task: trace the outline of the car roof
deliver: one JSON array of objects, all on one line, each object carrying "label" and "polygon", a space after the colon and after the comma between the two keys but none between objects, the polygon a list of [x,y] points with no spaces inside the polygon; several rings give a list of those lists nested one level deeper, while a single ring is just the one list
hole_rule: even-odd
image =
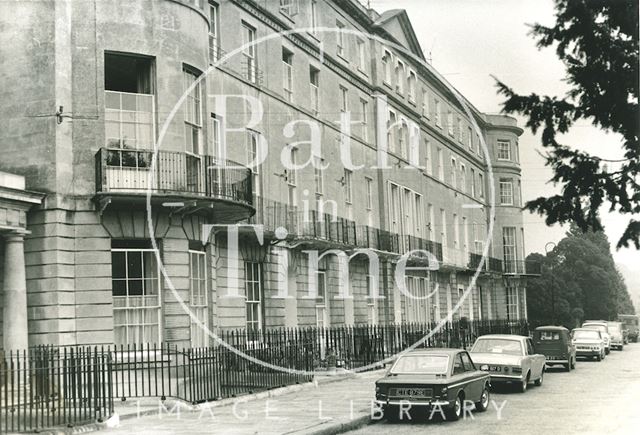
[{"label": "car roof", "polygon": [[579,327],[581,328],[575,328],[571,331],[579,331],[577,330],[584,331],[590,331],[601,332],[598,330],[589,328],[585,328]]},{"label": "car roof", "polygon": [[465,349],[449,348],[421,348],[417,349],[414,349],[410,351],[403,355],[427,354],[432,355],[439,355],[454,356],[460,352],[465,352]]},{"label": "car roof", "polygon": [[491,339],[489,338],[498,339],[503,339],[520,340],[528,338],[529,337],[519,335],[505,334],[491,334],[487,335],[483,335],[477,338],[480,339]]},{"label": "car roof", "polygon": [[594,323],[607,324],[607,321],[605,320],[586,320],[582,323],[585,324],[590,324]]},{"label": "car roof", "polygon": [[561,326],[550,325],[548,326],[542,326],[535,328],[536,331],[540,330],[544,330],[563,331],[567,331],[569,330],[565,327]]}]

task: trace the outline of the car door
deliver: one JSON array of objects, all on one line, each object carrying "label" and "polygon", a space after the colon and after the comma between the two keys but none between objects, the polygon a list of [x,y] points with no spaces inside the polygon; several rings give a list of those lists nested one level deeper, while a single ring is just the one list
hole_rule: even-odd
[{"label": "car door", "polygon": [[464,367],[468,383],[465,389],[465,395],[468,399],[476,401],[480,400],[484,384],[483,380],[486,376],[485,373],[478,370],[467,352],[464,351],[459,353],[461,359]]},{"label": "car door", "polygon": [[529,337],[526,340],[526,352],[530,360],[531,368],[531,379],[538,379],[543,371],[546,359],[544,355],[540,354],[536,354],[534,350],[532,341]]}]

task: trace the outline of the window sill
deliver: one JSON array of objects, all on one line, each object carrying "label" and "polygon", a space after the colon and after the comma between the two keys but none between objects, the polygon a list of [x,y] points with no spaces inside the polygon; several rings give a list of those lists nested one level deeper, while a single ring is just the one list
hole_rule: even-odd
[{"label": "window sill", "polygon": [[349,64],[349,60],[345,57],[345,53],[336,53],[337,57],[346,63]]},{"label": "window sill", "polygon": [[357,67],[357,71],[361,74],[366,77],[368,77],[368,73],[364,71],[361,67]]},{"label": "window sill", "polygon": [[279,10],[279,14],[287,20],[292,23],[295,24],[295,20],[289,15],[285,12],[281,10]]}]

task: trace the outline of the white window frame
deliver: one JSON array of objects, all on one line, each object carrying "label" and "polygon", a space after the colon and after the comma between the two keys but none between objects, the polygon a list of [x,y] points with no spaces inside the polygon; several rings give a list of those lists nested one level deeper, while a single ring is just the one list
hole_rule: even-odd
[{"label": "white window frame", "polygon": [[315,305],[316,321],[316,326],[320,328],[326,328],[330,326],[329,306],[328,301],[329,300],[328,289],[326,283],[326,271],[322,270],[318,270],[316,273],[316,301]]},{"label": "white window frame", "polygon": [[324,159],[316,156],[314,159],[316,164],[314,166],[314,183],[315,191],[316,195],[324,195]]},{"label": "white window frame", "polygon": [[353,179],[353,171],[345,168],[344,171],[344,186],[345,204],[352,204],[353,198],[353,187],[352,183]]},{"label": "white window frame", "polygon": [[428,119],[430,118],[429,109],[429,95],[427,89],[423,88],[422,91],[422,116]]},{"label": "white window frame", "polygon": [[[263,270],[262,263],[258,262],[246,261],[244,262],[245,274],[245,323],[247,331],[258,332],[263,330],[264,326],[264,317],[263,313],[264,307],[264,293]],[[250,320],[249,316],[249,306],[257,306],[257,318],[253,318],[253,313]],[[256,297],[256,291],[255,287],[257,286],[257,299],[254,298],[250,299],[250,290],[249,286],[253,286],[253,296]],[[252,279],[249,279],[248,268],[252,268]],[[251,325],[258,326],[252,329]]]},{"label": "white window frame", "polygon": [[343,30],[345,29],[345,24],[336,19],[336,51],[337,55],[344,59],[346,56],[345,43],[344,34]]},{"label": "white window frame", "polygon": [[242,41],[243,45],[242,54],[244,61],[246,70],[245,73],[245,78],[250,82],[256,84],[258,83],[258,71],[255,40],[256,40],[257,32],[255,28],[244,22],[242,22]]},{"label": "white window frame", "polygon": [[[202,81],[199,81],[195,87],[187,95],[184,104],[184,137],[185,141],[184,145],[186,153],[193,155],[198,155],[202,154]],[[183,68],[183,82],[185,92],[194,82],[198,81],[198,76],[196,72],[188,68]]]},{"label": "white window frame", "polygon": [[247,138],[248,142],[247,149],[247,163],[250,167],[253,179],[253,189],[256,196],[262,196],[262,182],[261,177],[260,164],[256,165],[252,163],[256,163],[259,145],[261,138],[261,133],[251,130],[247,130]]},{"label": "white window frame", "polygon": [[513,179],[500,179],[499,182],[500,205],[510,206],[514,205],[513,184]]},{"label": "white window frame", "polygon": [[364,98],[360,98],[360,105],[362,113],[361,126],[361,137],[364,141],[368,141],[368,101]]},{"label": "white window frame", "polygon": [[342,113],[348,112],[349,108],[348,88],[344,87],[346,86],[339,85],[339,89],[341,102],[341,107],[340,109]]},{"label": "white window frame", "polygon": [[413,70],[409,70],[408,79],[408,96],[409,102],[414,103],[415,105],[416,99],[416,90],[417,78],[416,74]]},{"label": "white window frame", "polygon": [[406,80],[405,75],[405,65],[401,60],[397,60],[395,69],[396,81],[396,92],[401,95],[405,94],[404,93],[404,81]]},{"label": "white window frame", "polygon": [[356,40],[357,47],[358,61],[358,67],[362,73],[366,73],[367,69],[366,60],[366,43],[364,39],[358,38]]},{"label": "white window frame", "polygon": [[[193,250],[189,249],[189,271],[190,293],[189,306],[193,315],[198,318],[198,320],[204,324],[204,329],[190,317],[190,338],[192,347],[207,347],[209,342],[207,333],[208,325],[208,285],[207,262],[206,250]],[[198,282],[198,295],[195,294],[195,283]],[[198,276],[194,275],[194,264],[198,264],[196,272]]]},{"label": "white window frame", "polygon": [[438,159],[438,179],[442,182],[444,182],[445,175],[444,168],[444,153],[442,148],[438,147],[437,151]]},{"label": "white window frame", "polygon": [[435,98],[434,103],[434,114],[435,122],[436,126],[442,128],[442,121],[441,104],[439,100]]},{"label": "white window frame", "polygon": [[284,47],[282,49],[283,82],[283,88],[285,99],[290,102],[294,101],[293,100],[293,60],[294,54],[289,50]]},{"label": "white window frame", "polygon": [[458,185],[457,180],[457,160],[455,157],[451,157],[450,179],[450,183],[453,188],[456,189]]},{"label": "white window frame", "polygon": [[310,21],[313,35],[317,34],[318,20],[318,11],[317,9],[318,5],[318,1],[316,0],[311,0],[310,5]]},{"label": "white window frame", "polygon": [[[509,285],[505,287],[506,297],[506,309],[508,320],[520,321],[519,298],[519,290],[517,285]],[[511,318],[514,313],[515,315],[515,319]]]},{"label": "white window frame", "polygon": [[[162,292],[160,276],[160,266],[157,261],[155,249],[139,248],[111,248],[111,253],[120,252],[125,254],[125,278],[114,278],[112,273],[112,281],[120,280],[125,282],[126,290],[127,295],[121,296],[116,296],[112,294],[113,301],[114,321],[114,337],[118,337],[115,331],[117,327],[125,327],[125,342],[115,344],[139,344],[144,343],[145,327],[153,327],[154,324],[157,329],[157,343],[162,343],[162,324],[161,320]],[[141,273],[142,277],[143,295],[129,295],[130,282],[128,265],[130,264],[129,257],[130,253],[140,254],[142,257],[142,268]],[[143,319],[142,323],[131,323],[129,319],[129,315],[131,311],[135,312],[140,311],[144,317],[147,311],[155,311],[155,315],[156,319],[155,323],[150,323]],[[156,293],[155,295],[156,303],[152,305],[146,305],[147,295],[144,289],[147,281],[156,280]],[[155,277],[147,278],[144,267],[144,258],[146,252],[155,263],[156,272]],[[130,329],[139,327],[142,327],[142,333],[143,341],[131,341],[130,336]],[[126,319],[124,323],[120,325],[115,323],[117,311],[124,311]],[[142,296],[142,304],[130,305],[129,298]],[[123,307],[115,301],[122,300],[126,302]]]},{"label": "white window frame", "polygon": [[373,178],[366,176],[365,177],[366,199],[366,209],[368,210],[372,210],[373,208]]},{"label": "white window frame", "polygon": [[476,174],[475,170],[472,166],[470,169],[470,178],[471,182],[470,187],[470,193],[471,197],[475,198],[476,196]]},{"label": "white window frame", "polygon": [[512,161],[511,152],[511,146],[510,141],[498,139],[497,144],[497,160],[502,161]]},{"label": "white window frame", "polygon": [[218,4],[209,1],[209,10],[210,26],[208,34],[209,34],[209,61],[211,65],[218,61],[220,54],[219,27],[219,13],[220,9]]},{"label": "white window frame", "polygon": [[280,12],[287,16],[287,17],[291,19],[298,14],[298,9],[299,7],[298,0],[280,0]]},{"label": "white window frame", "polygon": [[[311,106],[316,116],[319,112],[320,98],[319,86],[320,82],[320,70],[311,65],[309,72],[309,78],[311,101]],[[316,82],[314,84],[314,77]]]},{"label": "white window frame", "polygon": [[425,166],[427,175],[432,176],[433,174],[433,170],[432,151],[431,142],[427,139],[425,139],[425,155],[426,161]]},{"label": "white window frame", "polygon": [[392,75],[393,71],[393,56],[390,51],[384,50],[382,59],[384,75],[383,83],[387,84],[388,86],[392,87],[392,83],[393,79]]}]

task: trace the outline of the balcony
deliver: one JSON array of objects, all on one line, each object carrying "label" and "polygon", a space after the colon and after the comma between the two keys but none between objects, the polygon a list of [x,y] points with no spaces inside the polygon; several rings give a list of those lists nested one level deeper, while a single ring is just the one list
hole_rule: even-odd
[{"label": "balcony", "polygon": [[331,214],[321,214],[316,211],[310,211],[307,216],[301,212],[298,215],[297,239],[311,241],[321,241],[339,245],[356,247],[356,226],[355,222],[344,218],[332,216]]},{"label": "balcony", "polygon": [[231,161],[221,162],[211,156],[190,154],[185,152],[157,151],[154,165],[152,151],[147,150],[123,148],[101,148],[96,155],[96,192],[99,199],[108,203],[121,202],[126,206],[146,203],[146,196],[150,192],[152,196],[152,203],[159,204],[170,202],[178,206],[210,211],[218,222],[235,222],[247,218],[253,214],[252,177],[251,170]]},{"label": "balcony", "polygon": [[[502,260],[492,257],[486,257],[483,266],[483,272],[503,273]],[[469,253],[469,262],[467,268],[470,270],[475,271],[479,266],[483,256],[481,254]]]},{"label": "balcony", "polygon": [[503,263],[503,273],[506,275],[517,275],[540,276],[541,274],[541,262],[537,261],[527,260],[505,260]]},{"label": "balcony", "polygon": [[269,234],[273,234],[277,228],[281,227],[286,229],[289,235],[293,235],[297,234],[298,228],[298,208],[293,206],[258,196],[254,196],[253,203],[256,209],[256,213],[249,219],[248,223],[254,225],[263,225],[265,233]]}]

